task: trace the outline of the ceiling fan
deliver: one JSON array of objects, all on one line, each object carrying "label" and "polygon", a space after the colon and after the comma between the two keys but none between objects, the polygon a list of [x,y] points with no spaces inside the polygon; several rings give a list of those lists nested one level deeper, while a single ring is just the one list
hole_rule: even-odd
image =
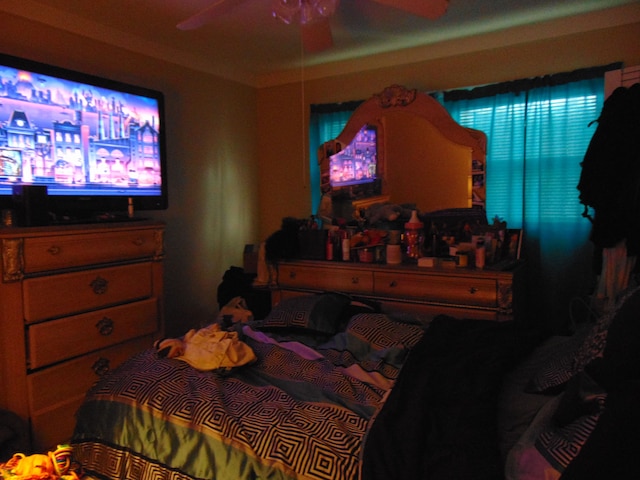
[{"label": "ceiling fan", "polygon": [[[272,15],[287,24],[296,23],[300,24],[302,41],[304,48],[307,52],[318,52],[333,47],[333,39],[329,19],[335,13],[340,0],[272,0]],[[372,1],[404,11],[414,15],[431,19],[439,18],[447,11],[449,0],[372,0]],[[215,19],[231,11],[236,7],[248,0],[215,0],[211,5],[187,19],[177,24],[177,28],[181,30],[190,30],[198,28]]]}]

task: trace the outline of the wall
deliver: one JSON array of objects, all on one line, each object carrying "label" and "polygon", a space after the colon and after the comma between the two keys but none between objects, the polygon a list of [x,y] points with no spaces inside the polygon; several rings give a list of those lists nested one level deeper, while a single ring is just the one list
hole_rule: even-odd
[{"label": "wall", "polygon": [[[255,89],[167,63],[4,14],[0,31],[0,51],[161,90],[166,94],[168,144],[171,179],[169,187],[170,205],[168,210],[147,215],[167,221],[165,286],[168,335],[178,334],[211,318],[217,309],[216,288],[229,265],[242,265],[242,245],[262,240],[277,229],[283,216],[305,217],[311,213],[308,171],[307,125],[303,121],[308,115],[308,104],[367,98],[393,83],[428,91],[483,84],[621,61],[633,66],[640,63],[640,25],[634,24],[535,42],[505,42],[506,47],[493,48],[503,33],[493,34],[488,48],[477,53],[434,55],[430,60],[377,70],[373,64],[368,71],[273,87]],[[483,45],[483,39],[474,39],[475,45]]]},{"label": "wall", "polygon": [[167,334],[176,335],[211,319],[217,309],[216,290],[224,272],[231,264],[242,265],[242,245],[253,242],[257,236],[258,217],[255,132],[256,118],[256,95],[254,89],[209,75],[182,68],[18,18],[3,14],[0,42],[2,52],[126,82],[150,87],[165,92],[167,120],[166,129],[170,177],[169,190],[169,209],[161,212],[138,212],[142,215],[163,220],[167,222],[165,276]]}]

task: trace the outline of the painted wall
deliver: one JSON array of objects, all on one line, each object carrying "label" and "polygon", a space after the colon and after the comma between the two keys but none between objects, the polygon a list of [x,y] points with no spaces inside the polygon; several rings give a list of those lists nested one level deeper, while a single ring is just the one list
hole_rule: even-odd
[{"label": "painted wall", "polygon": [[165,247],[166,251],[165,276],[167,335],[182,334],[189,328],[211,320],[217,309],[216,289],[229,265],[242,265],[242,246],[257,239],[258,220],[256,154],[256,91],[252,88],[119,49],[2,13],[0,33],[0,48],[2,52],[117,80],[158,89],[165,93],[167,120],[166,124],[169,172],[169,209],[161,212],[138,212],[142,215],[166,221]]}]

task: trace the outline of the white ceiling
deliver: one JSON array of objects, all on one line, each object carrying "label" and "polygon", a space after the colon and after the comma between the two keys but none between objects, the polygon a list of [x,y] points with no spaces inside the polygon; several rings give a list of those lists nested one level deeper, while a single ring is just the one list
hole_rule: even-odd
[{"label": "white ceiling", "polygon": [[[418,18],[369,0],[343,0],[331,21],[335,45],[331,50],[315,54],[303,54],[298,26],[280,23],[271,16],[271,0],[247,0],[231,12],[196,30],[184,31],[176,29],[177,24],[218,0],[1,0],[0,11],[24,17],[101,41],[255,86],[265,86],[299,79],[301,66],[310,74],[319,77],[339,71],[363,69],[392,65],[396,62],[418,61],[442,52],[442,47],[458,41],[458,49],[487,48],[473,42],[478,35],[502,31],[516,33],[510,41],[516,42],[594,28],[599,28],[640,20],[639,0],[451,0],[447,13],[437,20]],[[578,14],[575,22],[561,22],[557,20]]]}]

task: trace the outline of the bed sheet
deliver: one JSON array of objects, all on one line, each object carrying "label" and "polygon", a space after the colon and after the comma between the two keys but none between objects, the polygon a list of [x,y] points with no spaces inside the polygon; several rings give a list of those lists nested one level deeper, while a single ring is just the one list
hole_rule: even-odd
[{"label": "bed sheet", "polygon": [[359,479],[364,438],[372,421],[381,409],[408,353],[422,338],[425,327],[397,322],[383,314],[363,314],[353,317],[346,329],[315,350],[298,342],[279,342],[262,333],[247,329],[245,339],[259,358],[255,363],[224,375],[213,372],[199,372],[180,360],[159,358],[153,349],[142,352],[105,377],[92,389],[78,412],[73,443],[77,458],[88,473],[98,478],[251,479]]}]

